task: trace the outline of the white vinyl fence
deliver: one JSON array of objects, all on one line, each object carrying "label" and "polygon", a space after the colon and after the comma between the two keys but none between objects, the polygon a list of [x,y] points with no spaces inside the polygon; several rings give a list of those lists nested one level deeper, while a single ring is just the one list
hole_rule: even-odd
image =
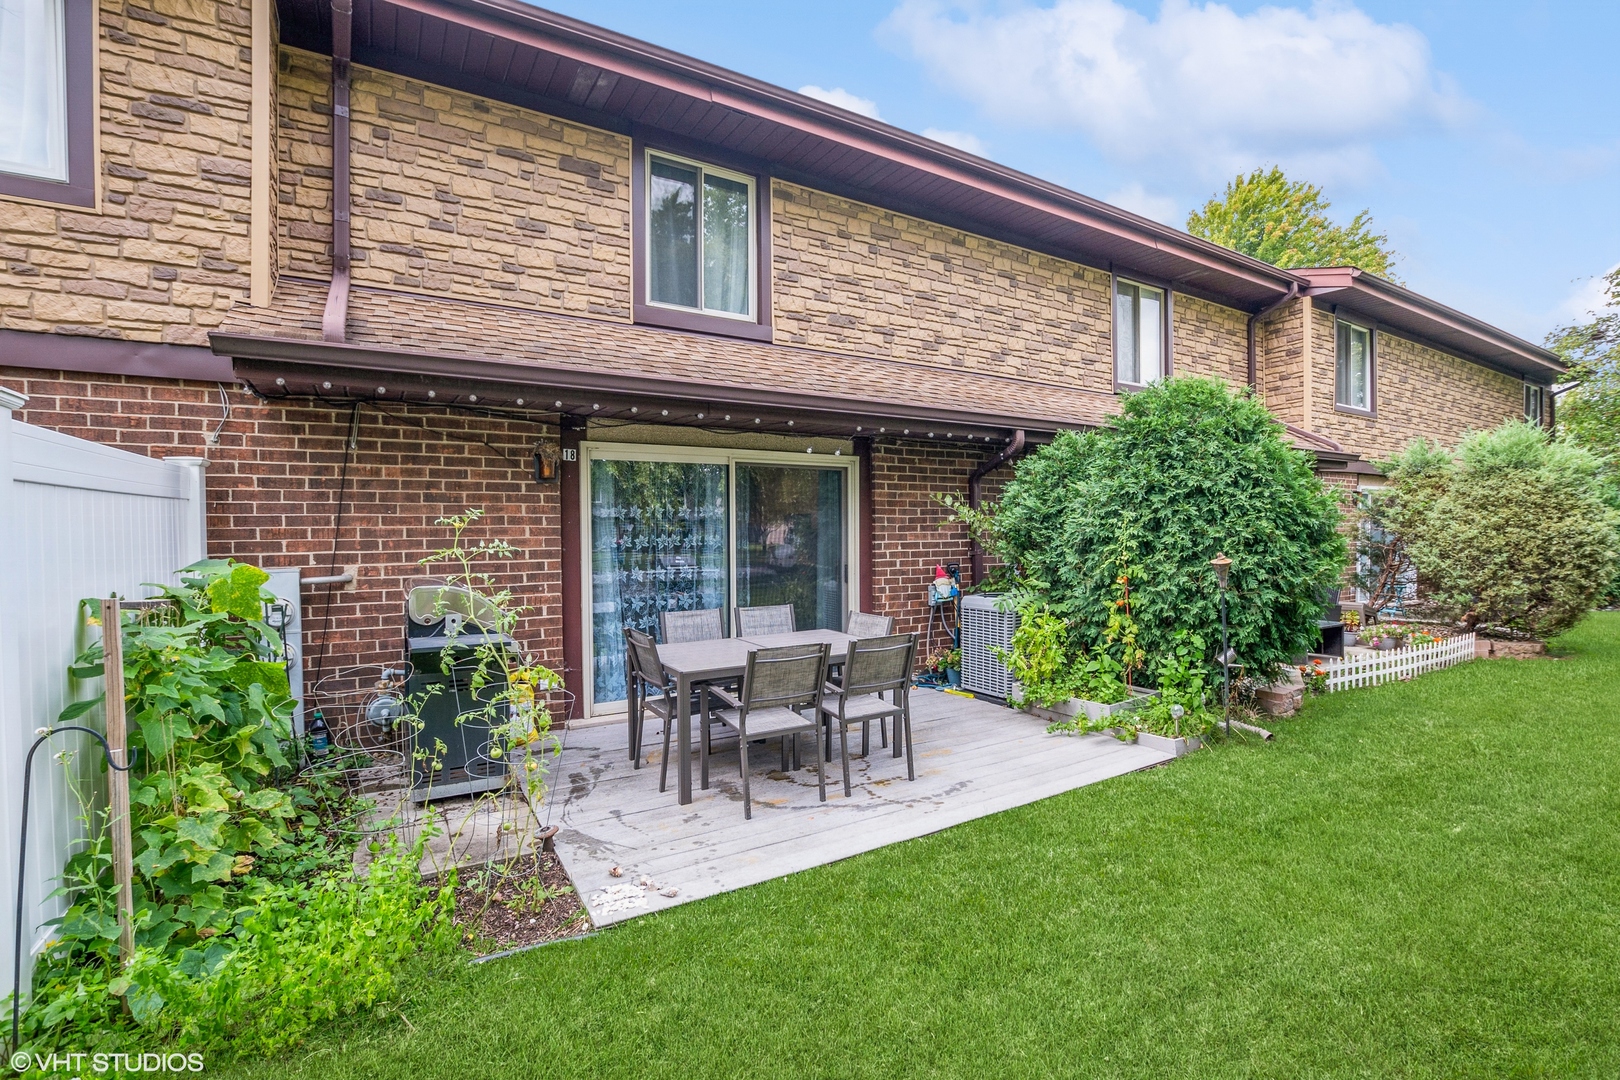
[{"label": "white vinyl fence", "polygon": [[1426,672],[1455,665],[1475,658],[1475,635],[1470,633],[1446,638],[1434,643],[1385,651],[1352,655],[1323,665],[1327,673],[1326,691],[1332,691],[1374,685],[1408,678]]},{"label": "white vinyl fence", "polygon": [[[0,900],[1,999],[10,992],[24,758],[39,728],[51,726],[66,703],[99,695],[101,679],[80,682],[69,678],[66,666],[95,637],[79,611],[79,600],[116,594],[136,600],[151,595],[144,582],[174,582],[174,571],[205,556],[204,460],[147,457],[15,421],[11,413],[27,401],[23,396],[0,387]],[[50,897],[64,862],[83,833],[79,803],[54,753],[73,749],[80,789],[104,799],[105,789],[100,750],[89,737],[72,733],[55,738],[35,755],[24,893],[24,989],[28,988],[31,959],[45,938],[40,923],[62,912],[62,899]],[[102,725],[98,708],[75,722],[97,729]]]}]

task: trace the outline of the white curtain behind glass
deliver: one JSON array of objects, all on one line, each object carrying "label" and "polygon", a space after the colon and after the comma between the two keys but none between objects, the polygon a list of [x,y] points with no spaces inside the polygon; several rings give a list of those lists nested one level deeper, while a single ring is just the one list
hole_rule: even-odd
[{"label": "white curtain behind glass", "polygon": [[749,294],[749,190],[746,184],[723,177],[704,175],[703,233],[703,285],[705,309],[747,315],[750,311]]},{"label": "white curtain behind glass", "polygon": [[0,0],[0,104],[0,171],[65,182],[67,178],[66,137],[65,49],[63,27],[63,0]]}]

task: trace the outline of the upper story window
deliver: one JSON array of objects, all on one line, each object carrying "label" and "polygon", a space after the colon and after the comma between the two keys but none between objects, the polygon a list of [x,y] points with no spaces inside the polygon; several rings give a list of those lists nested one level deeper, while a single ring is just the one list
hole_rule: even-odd
[{"label": "upper story window", "polygon": [[1545,388],[1540,385],[1526,382],[1524,386],[1524,415],[1526,420],[1538,425],[1544,425]]},{"label": "upper story window", "polygon": [[82,206],[94,205],[93,58],[94,0],[0,0],[0,103],[0,194]]},{"label": "upper story window", "polygon": [[1339,319],[1336,331],[1336,358],[1335,403],[1338,408],[1369,413],[1374,412],[1375,404],[1373,331],[1369,328]]},{"label": "upper story window", "polygon": [[1143,386],[1159,380],[1165,375],[1166,317],[1166,296],[1162,289],[1116,278],[1114,314],[1116,383],[1125,386]]},{"label": "upper story window", "polygon": [[9,104],[0,113],[0,172],[64,183],[68,179],[67,166],[66,54],[64,40],[64,0],[6,0],[0,4],[0,98]]},{"label": "upper story window", "polygon": [[650,304],[684,309],[727,318],[750,320],[755,318],[755,180],[751,177],[660,153],[647,154],[647,297]]}]

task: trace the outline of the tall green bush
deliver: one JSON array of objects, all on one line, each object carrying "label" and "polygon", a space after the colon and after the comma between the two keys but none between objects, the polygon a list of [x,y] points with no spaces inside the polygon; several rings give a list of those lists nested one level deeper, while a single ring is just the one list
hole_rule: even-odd
[{"label": "tall green bush", "polygon": [[1019,568],[1023,588],[1069,623],[1076,648],[1096,653],[1104,640],[1122,565],[1128,568],[1134,616],[1140,625],[1138,643],[1152,662],[1176,649],[1181,629],[1202,633],[1211,652],[1219,647],[1218,591],[1210,561],[1219,551],[1231,558],[1230,637],[1239,659],[1250,671],[1269,674],[1316,645],[1323,593],[1336,587],[1348,556],[1336,505],[1314,474],[1308,458],[1285,442],[1283,427],[1258,402],[1211,379],[1178,377],[1129,396],[1121,414],[1101,429],[1085,434],[1067,432],[1022,461],[995,508],[971,522],[1000,559]]},{"label": "tall green bush", "polygon": [[1401,538],[1419,576],[1419,607],[1469,628],[1506,629],[1546,637],[1574,626],[1613,579],[1620,552],[1615,513],[1606,503],[1599,458],[1566,439],[1553,438],[1539,426],[1515,420],[1491,431],[1470,434],[1451,455],[1418,441],[1386,467],[1394,486],[1384,516]]}]

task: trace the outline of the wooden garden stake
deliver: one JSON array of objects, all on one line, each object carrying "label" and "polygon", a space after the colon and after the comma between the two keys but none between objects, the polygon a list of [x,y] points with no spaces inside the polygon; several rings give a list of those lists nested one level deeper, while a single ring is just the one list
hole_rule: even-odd
[{"label": "wooden garden stake", "polygon": [[112,836],[115,881],[118,895],[118,918],[120,930],[120,952],[123,963],[128,964],[133,958],[133,879],[129,781],[127,771],[128,758],[119,599],[114,598],[101,600],[102,639],[104,656],[105,723],[110,758],[117,768],[109,769],[109,820]]}]

